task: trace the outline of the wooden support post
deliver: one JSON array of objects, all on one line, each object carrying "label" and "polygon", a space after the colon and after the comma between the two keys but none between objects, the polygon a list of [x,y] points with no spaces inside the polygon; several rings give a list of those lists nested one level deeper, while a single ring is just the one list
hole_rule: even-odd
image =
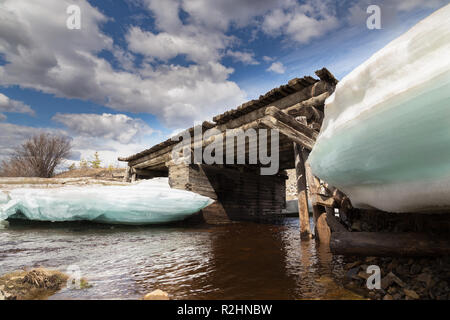
[{"label": "wooden support post", "polygon": [[136,181],[137,177],[136,169],[133,166],[131,169],[131,182],[134,183]]},{"label": "wooden support post", "polygon": [[[305,167],[304,163],[306,159],[303,158],[303,147],[299,145],[294,142],[293,144],[295,157],[296,179],[299,214],[300,226],[300,233],[301,239],[311,239],[311,230],[309,218],[308,200],[307,193],[307,189]],[[302,123],[306,122],[306,119],[299,117],[295,119]]]},{"label": "wooden support post", "polygon": [[308,187],[308,197],[311,201],[313,211],[313,215],[315,226],[315,233],[319,241],[323,244],[327,245],[330,243],[331,231],[327,223],[327,215],[326,211],[322,210],[323,207],[317,204],[317,194],[320,187],[320,183],[317,178],[313,175],[310,167],[307,161],[305,164],[305,170]]},{"label": "wooden support post", "polygon": [[123,182],[129,182],[130,180],[130,175],[131,167],[129,166],[127,166],[125,174],[123,180]]},{"label": "wooden support post", "polygon": [[313,213],[315,221],[315,229],[318,236],[318,239],[320,243],[325,245],[329,245],[331,237],[331,230],[327,222],[327,214],[323,209],[323,207],[317,205],[313,205]]}]

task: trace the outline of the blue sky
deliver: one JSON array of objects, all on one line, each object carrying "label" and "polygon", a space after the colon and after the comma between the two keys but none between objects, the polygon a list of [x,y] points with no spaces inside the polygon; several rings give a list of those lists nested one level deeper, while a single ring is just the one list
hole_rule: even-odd
[{"label": "blue sky", "polygon": [[[90,157],[98,150],[105,164],[116,164],[117,157],[137,152],[165,139],[172,133],[232,108],[296,77],[314,75],[314,71],[326,66],[339,80],[392,40],[437,9],[447,4],[448,0],[369,1],[289,0],[163,0],[0,0],[0,159],[7,157],[13,149],[34,133],[47,132],[67,135],[73,139],[73,154],[67,163]],[[381,8],[381,30],[370,30],[366,27],[367,7],[373,3]],[[80,6],[81,30],[69,30],[65,24],[69,16],[66,11],[69,5]]]}]

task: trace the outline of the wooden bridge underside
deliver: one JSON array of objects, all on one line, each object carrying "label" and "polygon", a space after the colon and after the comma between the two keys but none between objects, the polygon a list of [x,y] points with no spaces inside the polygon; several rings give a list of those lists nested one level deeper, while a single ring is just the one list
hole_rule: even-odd
[{"label": "wooden bridge underside", "polygon": [[[199,140],[194,140],[194,131],[199,130],[205,131],[213,128],[219,130],[223,139],[224,163],[226,163],[226,132],[253,129],[279,129],[279,171],[274,175],[260,175],[261,164],[248,164],[249,152],[259,152],[259,140],[255,150],[245,138],[246,164],[220,164],[208,165],[204,163],[188,164],[174,162],[172,158],[172,150],[178,142],[169,139],[151,148],[129,157],[118,159],[129,163],[125,180],[144,179],[163,176],[169,177],[169,183],[174,188],[189,190],[209,197],[217,201],[203,211],[203,216],[206,221],[212,223],[220,223],[235,220],[262,219],[280,214],[285,205],[285,185],[287,177],[286,169],[297,169],[299,194],[300,213],[307,217],[308,223],[302,223],[302,231],[305,236],[310,234],[307,201],[306,177],[309,169],[305,164],[308,153],[313,147],[324,117],[324,102],[333,92],[338,80],[325,68],[315,72],[319,79],[308,77],[291,79],[288,84],[272,90],[258,99],[246,103],[235,109],[214,117],[214,123],[204,122],[200,127],[187,129],[191,138],[191,150],[193,154],[196,148],[204,148],[214,142],[217,136]],[[335,200],[329,190],[324,191],[319,181],[310,174],[309,196],[314,208],[321,205],[321,209],[315,216],[320,228],[320,215],[325,213],[325,206],[334,207]],[[234,143],[235,154],[241,145]],[[268,141],[270,151],[271,143],[269,134]]]},{"label": "wooden bridge underside", "polygon": [[[285,194],[287,174],[285,170],[295,168],[296,174],[301,238],[308,239],[312,234],[309,219],[308,200],[312,206],[316,238],[322,243],[329,244],[333,253],[357,255],[371,254],[410,255],[433,255],[450,253],[450,240],[447,233],[444,239],[440,240],[426,234],[361,232],[349,233],[342,223],[354,214],[350,201],[343,193],[316,178],[312,173],[307,161],[309,153],[312,149],[321,127],[324,116],[324,102],[334,91],[337,81],[329,71],[325,68],[315,72],[319,79],[308,77],[291,79],[288,84],[272,90],[259,98],[246,103],[236,109],[228,111],[213,118],[214,123],[206,122],[199,126],[186,129],[191,139],[188,155],[194,155],[197,150],[203,151],[220,137],[223,141],[223,164],[210,165],[203,162],[188,164],[176,162],[172,157],[172,152],[178,141],[169,139],[137,154],[118,160],[129,162],[125,180],[132,181],[157,177],[168,177],[171,187],[179,189],[189,190],[211,198],[217,201],[198,214],[208,223],[216,224],[239,220],[258,220],[270,218],[280,214],[286,203]],[[249,153],[260,152],[259,138],[256,146],[246,139],[233,141],[235,154],[239,148],[245,147],[246,159],[245,164],[226,164],[227,134],[252,129],[275,129],[279,131],[279,167],[275,175],[261,175],[260,171],[264,166],[259,161],[255,164],[249,164]],[[203,133],[211,129],[216,129],[216,134],[207,138],[196,139],[194,133]],[[268,135],[267,139],[269,151],[272,143]],[[339,221],[335,215],[336,208],[339,213]]]}]

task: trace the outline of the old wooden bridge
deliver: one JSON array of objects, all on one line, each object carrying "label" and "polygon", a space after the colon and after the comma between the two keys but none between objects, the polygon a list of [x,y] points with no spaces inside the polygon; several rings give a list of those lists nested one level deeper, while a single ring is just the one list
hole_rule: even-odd
[{"label": "old wooden bridge", "polygon": [[[263,164],[237,164],[209,165],[204,163],[184,164],[176,164],[172,158],[173,147],[179,142],[170,139],[134,155],[118,159],[129,163],[125,180],[145,179],[164,176],[169,177],[170,187],[188,190],[204,195],[216,200],[214,204],[203,210],[202,214],[205,221],[209,223],[222,223],[234,220],[259,220],[279,214],[285,206],[285,185],[287,177],[285,170],[296,168],[302,235],[306,237],[310,235],[308,212],[308,196],[313,206],[314,216],[319,235],[325,243],[329,241],[330,230],[325,221],[326,209],[330,212],[340,204],[337,197],[324,188],[312,174],[305,162],[319,132],[324,115],[324,102],[333,92],[338,80],[325,68],[315,72],[319,80],[309,76],[292,79],[287,84],[274,89],[257,99],[247,102],[235,109],[214,117],[214,123],[204,122],[201,126],[202,131],[215,128],[225,135],[225,130],[246,130],[251,128],[258,129],[262,128],[279,130],[279,171],[274,175],[261,175],[259,171]],[[195,126],[187,130],[192,137],[192,151],[196,142],[194,136]],[[251,147],[247,138],[244,142],[247,158]],[[206,147],[211,141],[202,141],[202,148]],[[236,142],[235,148],[239,147]]]},{"label": "old wooden bridge", "polygon": [[[169,139],[137,154],[119,159],[128,163],[125,181],[132,181],[157,177],[168,177],[172,188],[189,190],[214,199],[215,203],[198,213],[207,223],[216,224],[239,220],[262,220],[280,214],[286,203],[286,169],[296,169],[301,238],[310,238],[312,233],[309,221],[308,200],[312,206],[316,237],[321,243],[330,244],[335,253],[352,254],[369,254],[373,255],[398,253],[406,255],[428,253],[434,254],[450,252],[450,246],[447,240],[442,242],[426,236],[411,234],[394,234],[390,235],[368,232],[349,233],[346,227],[340,222],[352,208],[349,199],[342,193],[316,178],[312,173],[307,161],[309,153],[313,147],[324,117],[324,102],[334,91],[338,81],[326,68],[314,72],[319,79],[308,76],[292,79],[287,84],[271,90],[266,94],[213,118],[214,123],[204,122],[199,126],[190,128],[185,131],[191,139],[189,149],[193,154],[198,147],[203,150],[213,143],[218,135],[225,138],[226,132],[253,129],[276,129],[279,133],[279,166],[275,175],[260,175],[262,163],[227,164],[225,160],[211,165],[202,161],[191,163],[176,162],[173,158],[173,150],[179,144],[177,140]],[[250,152],[258,152],[262,146],[259,140],[256,147],[245,138],[233,144],[234,150],[244,145],[247,160]],[[194,133],[199,131],[202,133],[216,128],[216,136],[205,140],[197,141]],[[226,142],[222,148],[227,149]],[[339,220],[335,216],[338,212]]]}]

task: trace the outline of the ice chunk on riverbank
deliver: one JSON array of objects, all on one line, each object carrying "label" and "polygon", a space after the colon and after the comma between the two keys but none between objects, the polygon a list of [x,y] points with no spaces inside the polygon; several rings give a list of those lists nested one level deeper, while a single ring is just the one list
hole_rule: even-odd
[{"label": "ice chunk on riverbank", "polygon": [[309,159],[314,174],[347,194],[355,207],[373,207],[390,212],[403,212],[450,209],[450,57],[450,4],[434,13],[382,49],[343,79],[337,86],[335,93],[326,101],[324,122],[319,136]]},{"label": "ice chunk on riverbank", "polygon": [[10,217],[22,217],[30,220],[49,221],[69,221],[86,220],[107,223],[130,224],[149,224],[164,223],[181,220],[211,204],[213,200],[195,193],[183,190],[171,189],[168,182],[168,178],[157,178],[139,182],[132,185],[118,186],[90,186],[80,187],[70,186],[57,188],[41,189],[22,188],[9,191],[9,202],[0,205],[0,220],[4,220]]}]

